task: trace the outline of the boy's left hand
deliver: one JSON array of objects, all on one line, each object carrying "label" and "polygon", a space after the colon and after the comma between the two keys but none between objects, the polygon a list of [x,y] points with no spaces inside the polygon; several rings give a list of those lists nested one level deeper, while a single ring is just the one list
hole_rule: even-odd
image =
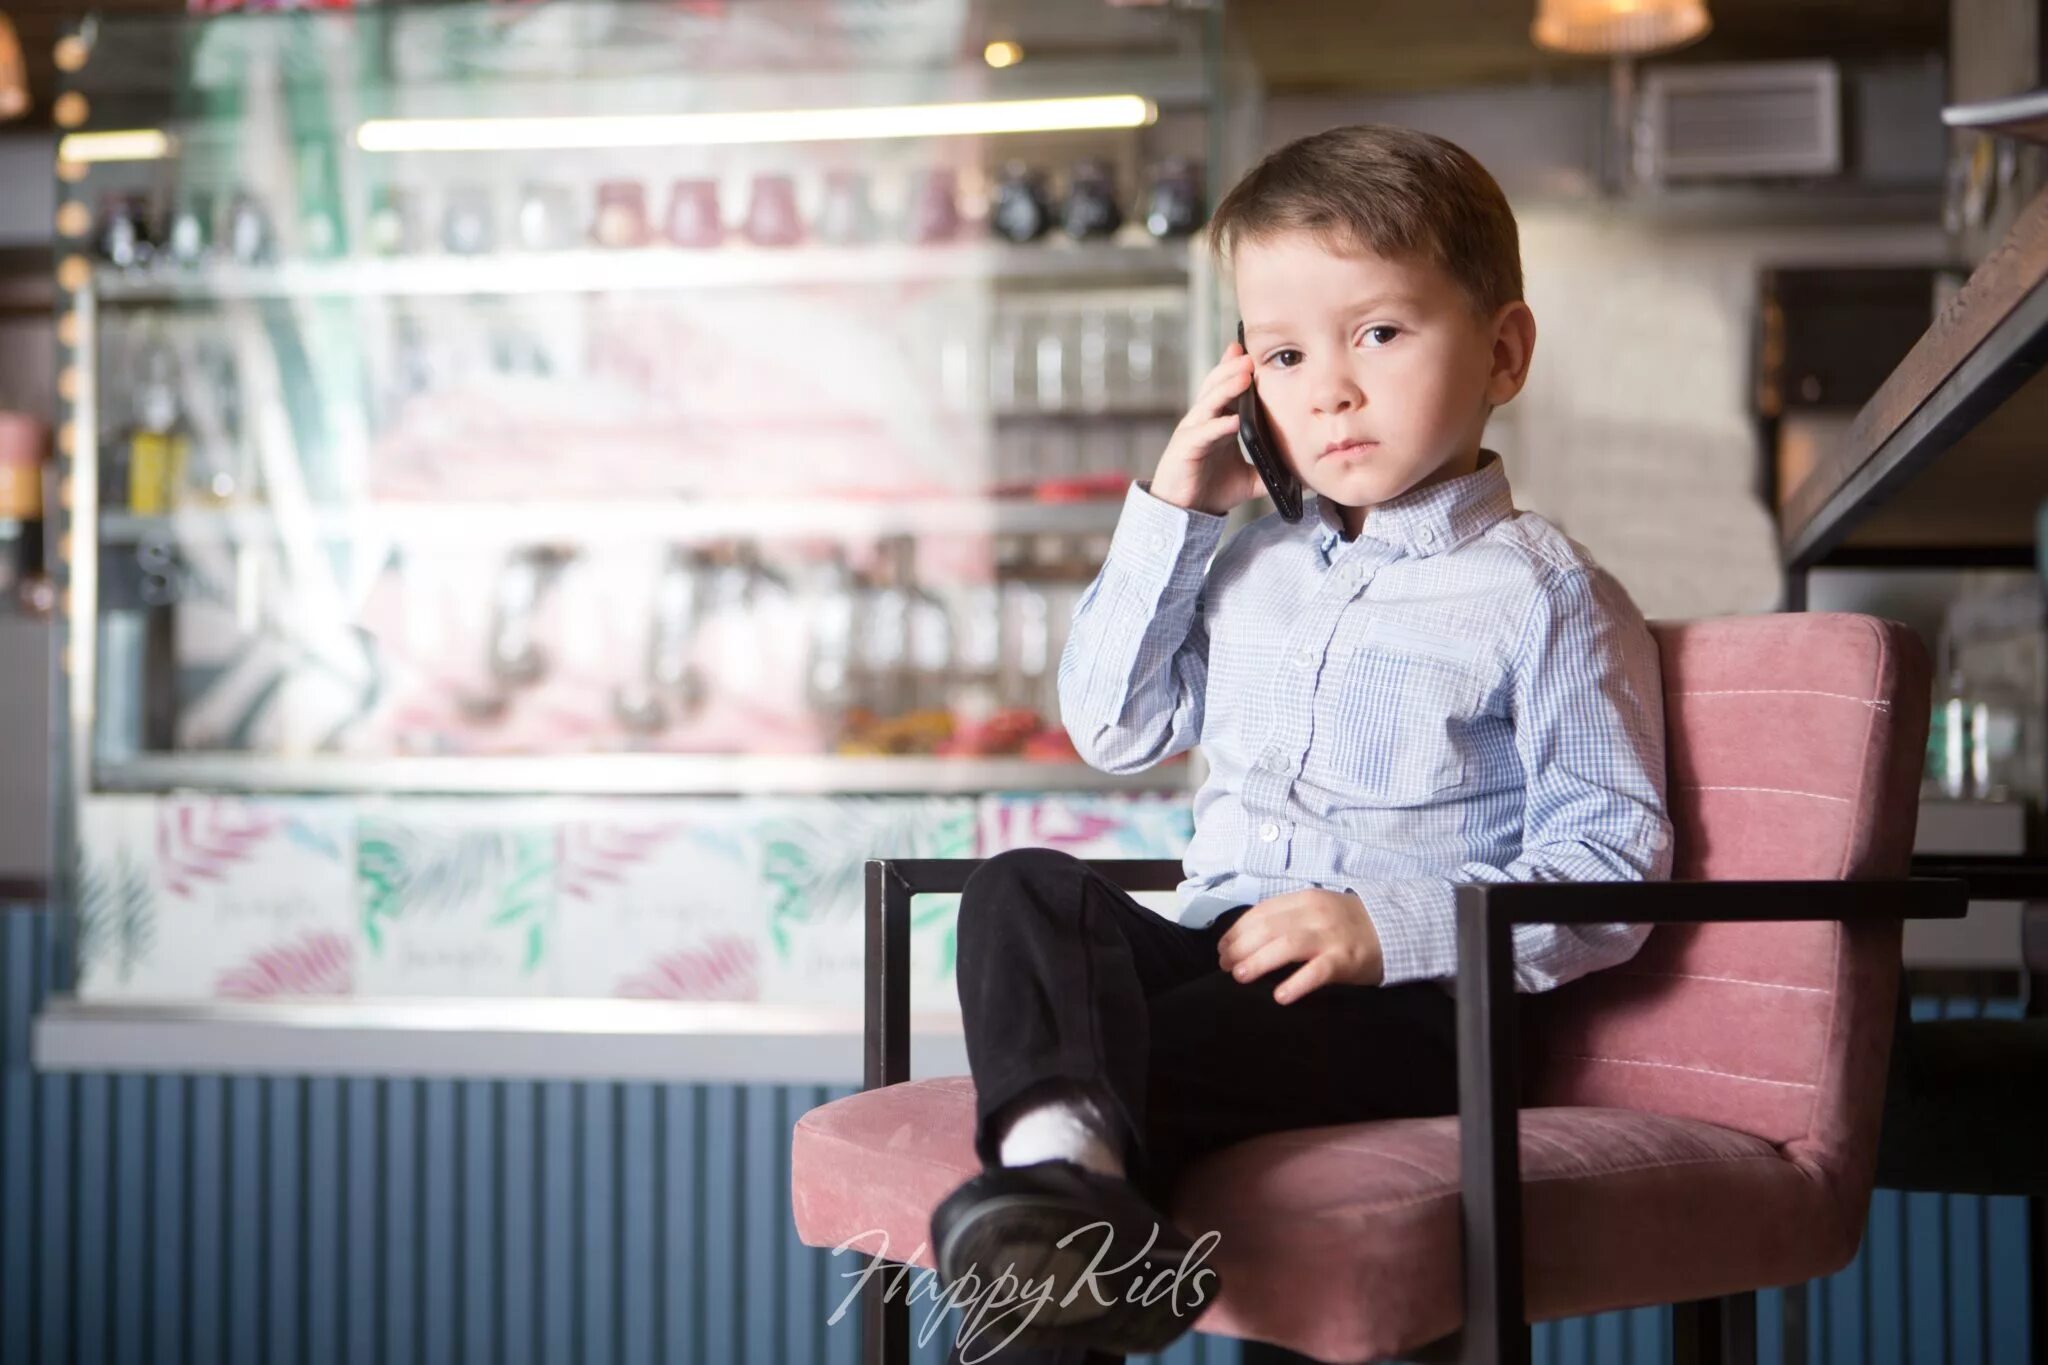
[{"label": "boy's left hand", "polygon": [[1385,968],[1378,936],[1362,901],[1353,893],[1317,889],[1290,893],[1259,902],[1241,916],[1219,940],[1219,965],[1241,982],[1252,981],[1288,963],[1305,963],[1277,987],[1273,998],[1284,1005],[1327,983],[1380,985]]}]

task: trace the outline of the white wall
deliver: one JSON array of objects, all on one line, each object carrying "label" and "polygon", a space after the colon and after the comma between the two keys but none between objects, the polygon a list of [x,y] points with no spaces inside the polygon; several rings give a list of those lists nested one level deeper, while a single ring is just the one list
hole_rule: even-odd
[{"label": "white wall", "polygon": [[1944,249],[1938,226],[1694,227],[1636,217],[1614,207],[1518,207],[1527,297],[1538,321],[1538,340],[1529,387],[1496,415],[1487,439],[1503,453],[1520,505],[1555,520],[1617,576],[1649,616],[1684,617],[1769,609],[1780,601],[1775,528],[1758,490],[1759,440],[1750,409],[1750,359],[1758,273],[1767,266],[1932,262]]}]

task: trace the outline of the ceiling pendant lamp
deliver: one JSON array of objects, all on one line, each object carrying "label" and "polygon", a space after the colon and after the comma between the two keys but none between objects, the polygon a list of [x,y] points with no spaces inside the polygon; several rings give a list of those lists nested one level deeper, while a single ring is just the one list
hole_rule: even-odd
[{"label": "ceiling pendant lamp", "polygon": [[12,23],[4,13],[0,13],[0,123],[28,113],[30,103],[25,60],[18,35]]},{"label": "ceiling pendant lamp", "polygon": [[1622,57],[1642,56],[1683,46],[1704,36],[1712,26],[1705,0],[1538,0],[1537,14],[1531,29],[1532,40],[1540,47],[1557,52],[1579,55]]}]

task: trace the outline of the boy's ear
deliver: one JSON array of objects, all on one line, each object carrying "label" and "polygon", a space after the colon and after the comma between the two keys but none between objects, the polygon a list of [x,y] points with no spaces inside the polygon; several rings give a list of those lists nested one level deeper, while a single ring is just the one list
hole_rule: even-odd
[{"label": "boy's ear", "polygon": [[1525,302],[1516,300],[1502,306],[1494,319],[1492,357],[1486,399],[1490,406],[1501,406],[1517,395],[1526,382],[1536,339],[1536,327],[1533,313]]}]

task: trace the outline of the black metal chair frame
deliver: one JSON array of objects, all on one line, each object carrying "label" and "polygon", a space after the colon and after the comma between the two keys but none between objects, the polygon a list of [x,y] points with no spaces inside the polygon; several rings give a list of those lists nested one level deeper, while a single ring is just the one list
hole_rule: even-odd
[{"label": "black metal chair frame", "polygon": [[[1427,1350],[1427,1357],[1474,1365],[1528,1365],[1532,1345],[1524,1308],[1513,1007],[1512,928],[1518,924],[1845,921],[1961,918],[1967,910],[1965,881],[1951,877],[1860,881],[1749,881],[1460,884],[1456,891],[1458,951],[1457,1025],[1465,1320],[1461,1332]],[[908,1081],[910,902],[914,895],[959,893],[984,859],[875,859],[865,863],[865,1005],[863,1090]],[[1721,1361],[1754,1365],[1756,1339],[1754,1292],[1674,1305],[1675,1361],[1682,1365]],[[909,1302],[892,1290],[904,1277],[873,1273],[863,1286],[863,1365],[909,1365]],[[1175,890],[1185,874],[1178,860],[1087,860],[1090,867],[1128,892]]]}]

